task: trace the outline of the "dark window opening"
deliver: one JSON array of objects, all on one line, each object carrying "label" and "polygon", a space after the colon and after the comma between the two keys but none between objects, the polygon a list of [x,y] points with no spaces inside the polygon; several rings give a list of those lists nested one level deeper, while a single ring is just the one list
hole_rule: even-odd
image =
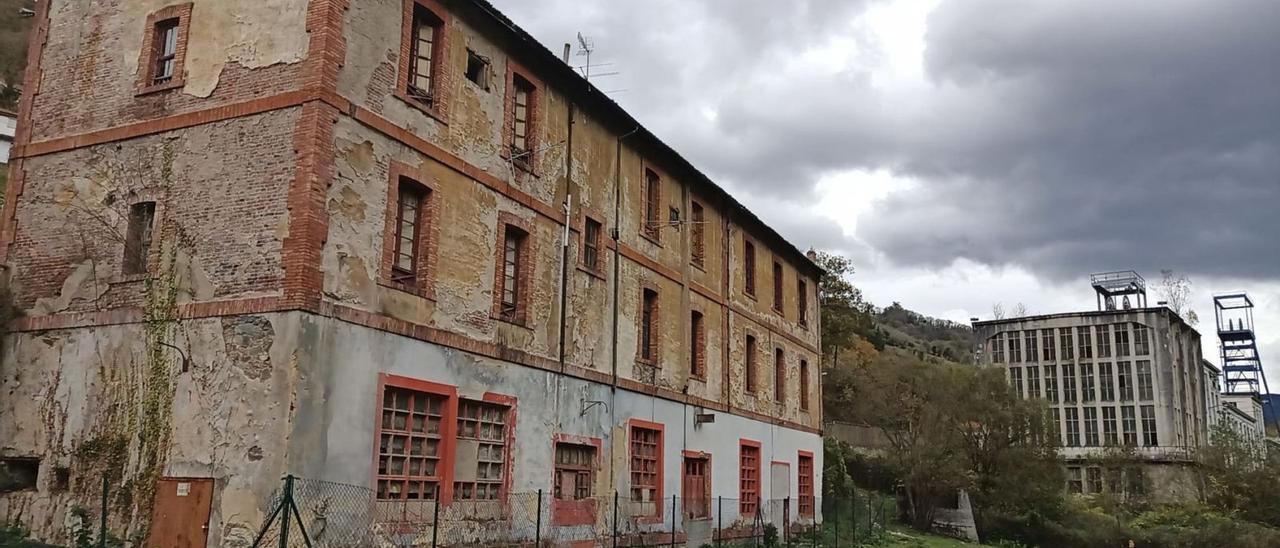
[{"label": "dark window opening", "polygon": [[156,203],[152,202],[139,202],[130,207],[127,227],[123,267],[123,273],[127,275],[141,274],[147,272],[147,265],[153,238],[153,228]]},{"label": "dark window opening", "polygon": [[557,443],[555,449],[555,461],[554,494],[555,498],[561,500],[583,500],[591,497],[596,455],[596,447],[589,445],[566,443]]},{"label": "dark window opening", "polygon": [[177,49],[179,29],[179,18],[174,18],[156,22],[153,49],[155,55],[154,59],[152,84],[163,84],[172,80],[175,75]]},{"label": "dark window opening", "polygon": [[399,283],[414,284],[418,275],[420,234],[426,194],[421,187],[411,180],[402,178],[399,184],[394,246],[394,259],[392,269],[392,280]]},{"label": "dark window opening", "polygon": [[469,49],[468,48],[467,53],[468,54],[465,77],[485,91],[489,91],[490,63],[488,59]]},{"label": "dark window opening", "polygon": [[657,325],[657,316],[658,296],[657,292],[650,289],[644,289],[642,297],[640,355],[643,361],[652,362],[656,361],[657,350],[656,345],[657,335],[656,331]]},{"label": "dark window opening", "polygon": [[775,395],[775,401],[780,403],[785,401],[786,393],[786,380],[785,359],[783,350],[780,348],[775,350],[775,376],[774,381]]},{"label": "dark window opening", "polygon": [[781,264],[775,261],[773,264],[773,306],[775,310],[781,312],[783,308],[784,295],[783,292],[783,268]]},{"label": "dark window opening", "polygon": [[750,393],[754,393],[756,389],[756,337],[749,335],[746,338],[745,390]]},{"label": "dark window opening", "polygon": [[595,271],[601,270],[600,257],[600,253],[602,226],[600,222],[590,218],[586,218],[584,223],[583,238],[583,262],[585,267],[590,270]]},{"label": "dark window opening", "polygon": [[410,38],[410,58],[407,88],[407,96],[429,106],[433,104],[436,81],[435,66],[435,49],[442,22],[422,6],[415,5]]},{"label": "dark window opening", "polygon": [[523,231],[513,226],[508,225],[505,230],[503,246],[502,278],[501,317],[509,322],[517,319],[520,307],[522,278],[522,265],[526,235]]},{"label": "dark window opening", "polygon": [[756,265],[756,261],[755,246],[750,241],[744,241],[744,279],[745,277],[744,291],[749,295],[755,296],[756,282],[756,275],[755,271]]},{"label": "dark window opening", "polygon": [[691,259],[693,264],[699,267],[703,267],[705,263],[705,218],[703,206],[697,202],[692,202],[691,207]]},{"label": "dark window opening", "polygon": [[799,325],[803,327],[807,327],[808,323],[807,319],[808,311],[807,284],[802,280],[797,280],[797,310],[798,314],[797,319]]},{"label": "dark window opening", "polygon": [[698,311],[691,311],[690,336],[690,372],[692,376],[700,378],[705,377],[705,331],[703,323],[703,314]]},{"label": "dark window opening", "polygon": [[0,459],[0,493],[4,493],[36,489],[40,464],[40,459],[32,457],[9,457]]},{"label": "dark window opening", "polygon": [[644,185],[644,223],[643,230],[644,234],[653,239],[658,239],[661,224],[660,215],[660,189],[661,181],[658,175],[652,170],[646,170]]}]

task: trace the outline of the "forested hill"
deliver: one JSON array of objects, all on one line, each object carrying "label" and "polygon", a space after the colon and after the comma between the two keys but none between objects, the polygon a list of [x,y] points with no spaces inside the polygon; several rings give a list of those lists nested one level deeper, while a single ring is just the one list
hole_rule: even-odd
[{"label": "forested hill", "polygon": [[911,353],[921,358],[932,358],[959,363],[971,363],[971,352],[970,327],[956,322],[929,317],[906,308],[894,301],[889,307],[872,309],[872,329],[867,333],[858,333],[880,351],[891,346]]}]

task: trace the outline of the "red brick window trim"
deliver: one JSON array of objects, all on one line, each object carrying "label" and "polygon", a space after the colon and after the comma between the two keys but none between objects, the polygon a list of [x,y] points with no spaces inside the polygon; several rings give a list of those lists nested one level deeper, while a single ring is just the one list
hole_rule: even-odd
[{"label": "red brick window trim", "polygon": [[554,525],[587,525],[595,522],[597,503],[594,492],[595,477],[598,470],[602,444],[601,439],[563,434],[556,434],[553,445],[554,463],[552,518]]},{"label": "red brick window trim", "polygon": [[740,443],[740,514],[744,517],[754,517],[760,509],[761,447],[761,442],[741,438]]},{"label": "red brick window trim", "polygon": [[711,519],[711,453],[685,450],[683,454],[682,493],[684,509],[686,517],[696,520]]},{"label": "red brick window trim", "polygon": [[494,283],[494,295],[493,316],[501,321],[527,327],[528,313],[529,288],[533,270],[534,248],[531,226],[521,219],[507,212],[499,214],[498,238],[496,243]]},{"label": "red brick window trim", "polygon": [[453,435],[453,425],[450,419],[454,413],[455,393],[452,387],[411,379],[383,375],[377,402],[380,414],[376,429],[375,474],[375,492],[378,500],[448,500],[449,490],[446,477],[452,467],[453,449],[451,442]]},{"label": "red brick window trim", "polygon": [[504,145],[500,154],[523,172],[536,176],[541,143],[540,134],[542,119],[542,82],[531,73],[512,60],[508,60],[507,64],[504,127]]},{"label": "red brick window trim", "polygon": [[777,348],[775,351],[774,386],[774,396],[775,402],[781,403],[785,403],[786,395],[786,367],[785,354],[783,348]]},{"label": "red brick window trim", "polygon": [[756,249],[754,243],[744,237],[743,269],[744,273],[744,293],[749,297],[754,298],[756,294]]},{"label": "red brick window trim", "polygon": [[383,252],[381,283],[389,287],[435,300],[435,277],[437,265],[439,195],[433,182],[406,164],[393,162],[391,166],[383,235]]},{"label": "red brick window trim", "polygon": [[638,320],[637,357],[638,362],[655,366],[660,366],[661,337],[660,296],[657,286],[643,281],[640,288],[640,295]]},{"label": "red brick window trim", "polygon": [[662,424],[633,419],[629,423],[630,499],[633,505],[634,515],[649,517],[659,520],[663,518],[662,510],[663,502],[663,456],[664,444],[663,440],[664,428]]},{"label": "red brick window trim", "polygon": [[690,223],[691,251],[691,261],[692,265],[700,269],[705,268],[706,239],[705,220],[705,213],[702,204],[696,201],[691,201]]},{"label": "red brick window trim", "polygon": [[166,7],[150,14],[147,18],[139,61],[135,93],[139,95],[182,87],[185,83],[185,62],[193,3],[189,2]]},{"label": "red brick window trim", "polygon": [[436,0],[403,0],[401,42],[395,96],[443,123],[447,123],[448,92],[451,82],[451,73],[448,65],[450,41],[448,30],[451,22],[451,14]]},{"label": "red brick window trim", "polygon": [[755,393],[757,389],[757,339],[753,334],[746,335],[744,352],[745,356],[745,391],[748,393]]},{"label": "red brick window trim", "polygon": [[706,332],[704,316],[701,311],[693,310],[690,314],[690,355],[690,376],[696,379],[705,380],[706,376]]},{"label": "red brick window trim", "polygon": [[798,451],[798,490],[799,500],[798,508],[800,517],[813,517],[815,504],[814,492],[814,476],[813,453],[806,451]]},{"label": "red brick window trim", "polygon": [[660,244],[661,240],[661,229],[664,224],[661,219],[662,205],[662,195],[663,173],[647,163],[644,167],[641,189],[642,193],[641,200],[641,235],[652,242]]},{"label": "red brick window trim", "polygon": [[797,322],[802,327],[808,328],[808,294],[807,283],[797,275]]},{"label": "red brick window trim", "polygon": [[809,366],[807,360],[801,358],[800,362],[799,371],[800,410],[807,411],[810,405],[809,382]]}]

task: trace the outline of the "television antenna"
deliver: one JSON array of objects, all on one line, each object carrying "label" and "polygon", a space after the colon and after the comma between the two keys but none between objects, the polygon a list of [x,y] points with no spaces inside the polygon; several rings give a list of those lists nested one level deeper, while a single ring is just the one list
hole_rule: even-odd
[{"label": "television antenna", "polygon": [[608,67],[613,65],[613,62],[599,63],[592,64],[591,57],[595,49],[595,45],[594,40],[578,32],[577,39],[579,46],[579,50],[576,55],[586,58],[584,64],[575,67],[588,82],[594,77],[601,77],[614,76],[621,73],[615,71],[592,74],[592,68],[599,67]]}]

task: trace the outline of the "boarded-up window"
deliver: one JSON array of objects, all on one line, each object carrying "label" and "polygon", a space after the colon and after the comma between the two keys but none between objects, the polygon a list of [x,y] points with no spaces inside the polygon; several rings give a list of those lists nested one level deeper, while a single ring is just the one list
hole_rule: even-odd
[{"label": "boarded-up window", "polygon": [[631,430],[630,445],[631,501],[649,503],[658,501],[661,480],[660,463],[661,434],[659,430],[632,425]]},{"label": "boarded-up window", "polygon": [[555,462],[554,495],[559,500],[582,500],[590,497],[593,480],[596,455],[596,447],[589,445],[566,443],[557,443],[555,449]]},{"label": "boarded-up window", "polygon": [[685,455],[682,482],[684,505],[686,516],[692,519],[710,518],[711,497],[710,492],[710,472],[709,459],[705,456],[699,456]]},{"label": "boarded-up window", "polygon": [[122,270],[125,275],[141,274],[146,272],[152,244],[154,219],[156,206],[155,202],[137,202],[130,207],[127,228]]},{"label": "boarded-up window", "polygon": [[652,363],[656,362],[658,353],[657,343],[658,315],[658,293],[651,289],[642,289],[639,352],[641,361]]},{"label": "boarded-up window", "polygon": [[760,459],[760,446],[744,443],[740,447],[740,513],[744,516],[755,516],[759,509]]},{"label": "boarded-up window", "polygon": [[419,270],[420,238],[423,224],[427,190],[411,179],[401,177],[397,197],[396,219],[392,273],[392,281],[413,285],[420,274]]},{"label": "boarded-up window", "polygon": [[429,106],[433,104],[436,81],[436,63],[434,58],[438,36],[441,31],[441,20],[421,5],[415,5],[409,46],[410,51],[407,93],[409,97]]},{"label": "boarded-up window", "polygon": [[376,490],[378,499],[435,500],[438,495],[438,485],[442,472],[439,467],[442,438],[442,420],[445,396],[394,387],[386,387],[383,393]]},{"label": "boarded-up window", "polygon": [[703,206],[699,203],[695,201],[691,203],[691,260],[694,265],[701,268],[705,265],[705,216]]},{"label": "boarded-up window", "polygon": [[754,296],[756,289],[756,256],[754,244],[749,241],[744,241],[744,256],[743,260],[744,278],[744,290],[746,294]]},{"label": "boarded-up window", "polygon": [[745,390],[750,393],[755,393],[757,384],[756,379],[756,356],[757,348],[756,337],[747,334],[745,346]]},{"label": "boarded-up window", "polygon": [[454,490],[455,498],[459,500],[497,500],[501,495],[506,460],[507,426],[508,407],[498,404],[463,399],[459,403],[457,422],[457,441]]},{"label": "boarded-up window", "polygon": [[691,311],[690,328],[690,374],[694,377],[701,378],[705,378],[705,329],[703,315],[700,311]]}]

